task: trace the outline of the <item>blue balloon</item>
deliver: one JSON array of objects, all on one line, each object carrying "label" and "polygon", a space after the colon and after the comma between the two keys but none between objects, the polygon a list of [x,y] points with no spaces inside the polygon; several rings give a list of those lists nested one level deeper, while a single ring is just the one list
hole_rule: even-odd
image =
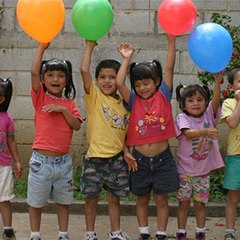
[{"label": "blue balloon", "polygon": [[211,73],[217,73],[225,69],[229,63],[231,59],[233,50],[233,44],[232,39],[229,33],[225,28],[218,24],[214,23],[205,23],[196,27],[192,32],[188,40],[188,51],[193,62],[202,69]]}]

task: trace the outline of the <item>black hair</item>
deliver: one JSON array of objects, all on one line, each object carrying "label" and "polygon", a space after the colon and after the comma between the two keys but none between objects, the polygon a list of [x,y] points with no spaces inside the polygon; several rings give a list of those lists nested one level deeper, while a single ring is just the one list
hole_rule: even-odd
[{"label": "black hair", "polygon": [[240,71],[240,66],[237,66],[232,69],[231,70],[228,74],[228,82],[231,84],[233,84],[234,80],[235,74]]},{"label": "black hair", "polygon": [[9,78],[5,79],[0,78],[0,96],[5,98],[4,102],[0,104],[0,112],[7,112],[11,99],[12,95],[12,83]]},{"label": "black hair", "polygon": [[[71,62],[66,60],[66,61],[59,59],[56,58],[45,61],[43,61],[40,69],[40,73],[43,77],[47,71],[52,71],[56,70],[59,71],[63,71],[66,75],[66,84],[64,92],[64,96],[67,98],[71,98],[74,99],[76,95],[76,90],[73,82],[72,71],[72,66]],[[44,84],[43,85],[44,91],[46,92],[47,90]]]},{"label": "black hair", "polygon": [[95,72],[95,78],[97,79],[99,75],[100,70],[103,68],[110,68],[115,70],[117,74],[119,70],[121,65],[120,62],[117,61],[113,59],[107,59],[102,61],[97,65]]},{"label": "black hair", "polygon": [[203,95],[203,96],[206,101],[207,104],[207,106],[210,100],[210,95],[211,97],[210,91],[207,85],[202,85],[197,84],[185,86],[180,83],[177,87],[176,90],[176,98],[179,104],[179,108],[184,112],[187,113],[185,110],[185,101],[187,97],[191,97],[197,93],[198,92]]},{"label": "black hair", "polygon": [[148,62],[135,63],[130,64],[129,68],[129,72],[131,87],[135,92],[137,95],[135,88],[135,82],[139,80],[147,79],[151,79],[156,83],[158,83],[157,88],[159,87],[162,81],[163,76],[162,71],[162,67],[159,61],[155,60]]}]

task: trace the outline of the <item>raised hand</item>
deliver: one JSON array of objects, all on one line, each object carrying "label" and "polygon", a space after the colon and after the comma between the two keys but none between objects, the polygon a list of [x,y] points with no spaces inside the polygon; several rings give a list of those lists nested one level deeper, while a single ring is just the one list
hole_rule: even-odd
[{"label": "raised hand", "polygon": [[134,52],[134,48],[132,44],[128,43],[121,43],[119,47],[118,46],[118,50],[120,53],[124,58],[129,58],[127,59],[131,58]]}]

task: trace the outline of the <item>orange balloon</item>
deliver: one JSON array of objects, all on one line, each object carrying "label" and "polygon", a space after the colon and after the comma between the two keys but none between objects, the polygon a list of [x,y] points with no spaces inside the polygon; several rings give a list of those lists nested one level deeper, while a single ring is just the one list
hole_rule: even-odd
[{"label": "orange balloon", "polygon": [[52,42],[51,41],[61,30],[64,23],[65,15],[65,8],[62,0],[19,0],[17,4],[17,18],[20,25],[23,30],[31,37],[39,42],[44,43]]}]

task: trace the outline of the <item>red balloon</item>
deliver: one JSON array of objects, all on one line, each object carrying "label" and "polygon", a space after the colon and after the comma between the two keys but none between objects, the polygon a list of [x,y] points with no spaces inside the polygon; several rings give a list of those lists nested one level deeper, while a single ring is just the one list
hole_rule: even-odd
[{"label": "red balloon", "polygon": [[180,35],[185,33],[190,30],[193,26],[196,20],[197,15],[197,11],[195,6],[191,0],[164,0],[160,5],[158,11],[158,18],[159,24],[164,30],[166,32],[173,35]]}]

